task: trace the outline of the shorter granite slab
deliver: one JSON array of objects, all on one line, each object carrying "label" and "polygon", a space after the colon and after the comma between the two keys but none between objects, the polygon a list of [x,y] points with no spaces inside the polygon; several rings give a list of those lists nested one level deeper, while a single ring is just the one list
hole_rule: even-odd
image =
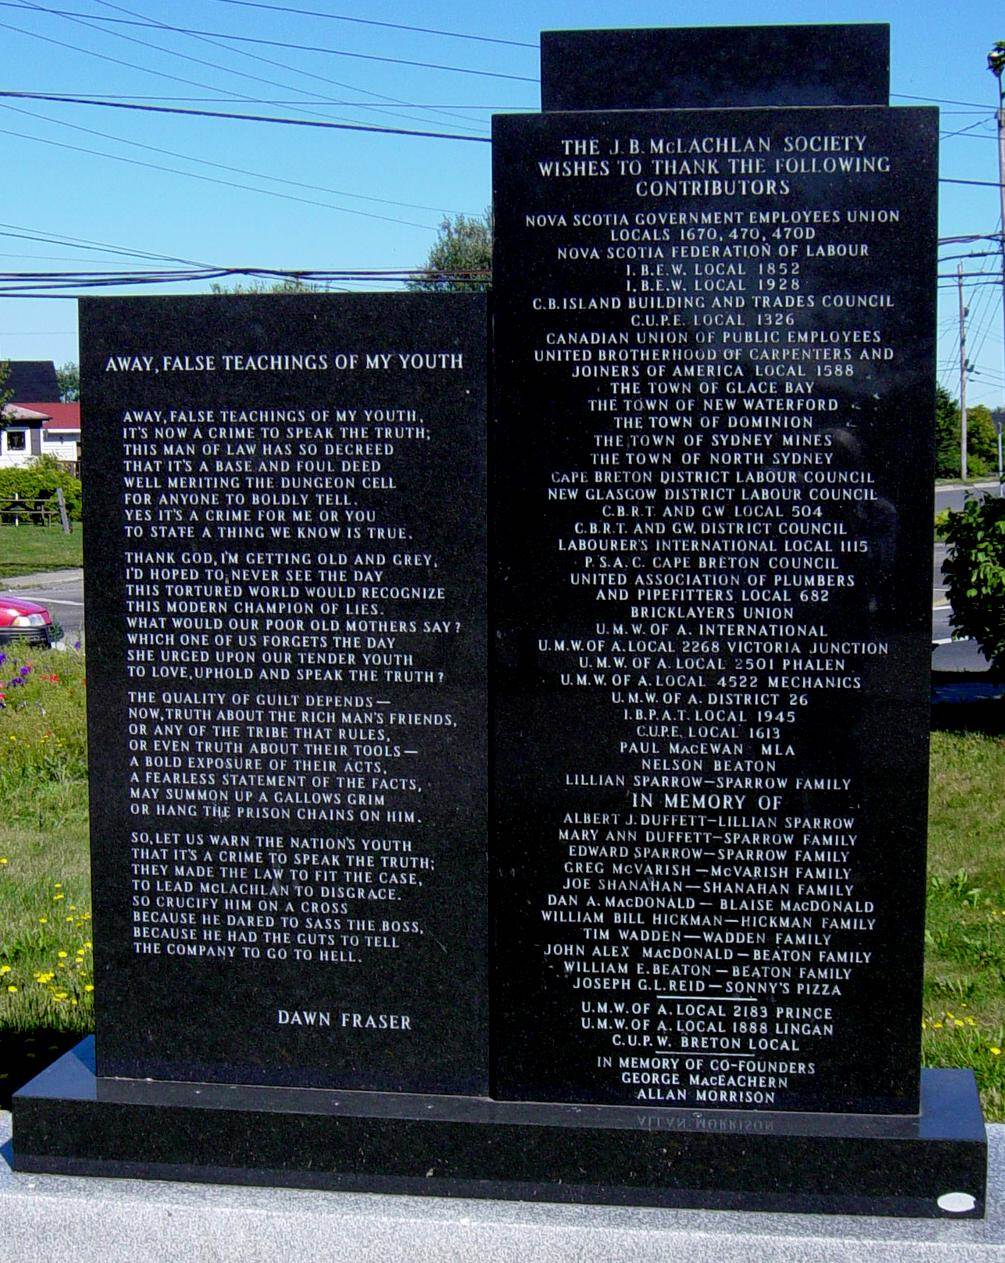
[{"label": "shorter granite slab", "polygon": [[820,1115],[497,1102],[485,1098],[98,1079],[94,1075],[93,1040],[88,1038],[14,1096],[15,1171],[41,1172],[519,1200],[720,1209],[971,1218],[984,1214],[987,1139],[971,1072],[932,1069],[923,1073],[920,1116]]},{"label": "shorter granite slab", "polygon": [[888,24],[852,24],[549,31],[541,32],[541,90],[543,111],[791,106],[884,105],[888,104],[890,45]]}]

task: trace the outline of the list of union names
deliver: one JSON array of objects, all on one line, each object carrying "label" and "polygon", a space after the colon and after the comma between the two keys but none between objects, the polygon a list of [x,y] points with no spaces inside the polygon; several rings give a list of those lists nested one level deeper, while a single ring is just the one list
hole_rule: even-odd
[{"label": "list of union names", "polygon": [[890,599],[899,525],[876,434],[890,418],[875,406],[901,374],[916,372],[915,347],[902,341],[906,296],[891,260],[917,225],[900,189],[909,159],[885,125],[888,110],[703,115],[699,113],[543,116],[499,162],[517,164],[500,251],[505,284],[517,267],[532,279],[515,286],[509,360],[501,371],[532,384],[511,406],[544,451],[527,492],[556,600],[541,606],[522,643],[525,670],[550,692],[572,734],[576,715],[595,730],[589,743],[560,735],[536,785],[547,802],[531,922],[544,987],[589,1042],[590,1066],[581,1076],[594,1100],[772,1108],[809,1094],[824,1063],[859,1035],[851,1009],[893,928],[868,851],[875,847],[853,732],[837,742],[835,733],[883,686],[902,647]]}]

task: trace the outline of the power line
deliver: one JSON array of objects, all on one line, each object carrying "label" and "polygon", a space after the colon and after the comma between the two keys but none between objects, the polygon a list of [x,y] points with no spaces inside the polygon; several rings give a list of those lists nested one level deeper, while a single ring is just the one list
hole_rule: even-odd
[{"label": "power line", "polygon": [[417,279],[478,283],[492,279],[487,271],[447,271],[431,272],[427,269],[287,270],[249,267],[245,268],[213,268],[132,273],[128,275],[107,272],[55,273],[0,273],[0,298],[17,298],[71,300],[86,296],[86,292],[114,287],[215,282],[233,277],[273,281],[285,279],[311,284],[325,284],[340,281],[351,283],[379,282],[383,285],[404,284]]},{"label": "power line", "polygon": [[[209,31],[165,24],[165,28],[180,34],[208,36],[247,44],[318,53],[333,56],[483,77],[538,84],[539,78],[436,63],[334,49],[322,46],[236,35],[225,32]],[[51,15],[104,23],[112,23],[150,28],[152,24],[148,21],[114,18],[68,10],[49,8],[41,5],[17,3],[12,0],[0,0],[0,7],[46,13]]]},{"label": "power line", "polygon": [[[188,37],[235,55],[270,66],[274,66],[327,84],[351,90],[360,91],[352,85],[267,57],[241,49],[234,49],[219,41],[195,33]],[[220,67],[230,74],[236,74],[277,87],[285,87],[302,95],[312,97],[326,104],[332,104],[331,100],[318,93],[297,89],[294,85],[278,83],[255,76],[242,75],[242,72]],[[106,0],[96,0],[104,7],[114,9],[144,19],[145,15]],[[426,121],[404,113],[399,110],[389,109],[385,106],[368,107],[378,109],[391,116],[409,118],[413,121]],[[470,122],[465,116],[446,111],[435,111],[447,117],[458,119],[463,123]],[[150,22],[154,27],[170,31],[176,29],[164,23],[150,18]],[[395,104],[402,104],[389,97],[385,98],[378,94],[364,90],[366,95],[385,100]],[[172,55],[185,56],[163,48],[160,51],[170,51]],[[292,102],[294,106],[302,108],[302,102]],[[354,102],[345,102],[352,107]],[[312,114],[316,111],[305,111]]]},{"label": "power line", "polygon": [[213,0],[213,2],[230,4],[235,6],[269,11],[302,15],[334,21],[338,21],[440,36],[472,41],[538,50],[540,44],[463,33],[435,28],[427,28],[328,13],[276,4],[257,3],[252,0]]},{"label": "power line", "polygon": [[463,135],[451,133],[394,128],[361,124],[340,123],[313,119],[299,119],[234,112],[209,111],[175,107],[146,105],[102,99],[77,97],[68,95],[12,91],[0,91],[1,98],[36,100],[65,104],[78,104],[145,112],[226,119],[338,130],[358,131],[368,133],[411,136],[425,138],[454,140],[490,144],[491,137]]},{"label": "power line", "polygon": [[[195,81],[164,71],[141,65],[89,49],[29,30],[25,30],[4,22],[0,22],[0,28],[10,30],[58,47],[84,54],[115,65],[121,66],[190,86],[213,89],[215,85]],[[239,93],[231,93],[230,99],[253,102],[253,98]],[[381,95],[363,91],[368,95]],[[313,111],[301,111],[309,114]]]},{"label": "power line", "polygon": [[1003,188],[1001,181],[992,181],[972,180],[956,178],[948,178],[940,177],[938,183],[945,183],[996,188]]},{"label": "power line", "polygon": [[[442,214],[450,213],[443,208],[411,203],[355,193],[288,179],[261,172],[236,167],[172,150],[128,139],[123,137],[55,119],[0,102],[0,108],[90,135],[132,146],[163,155],[178,158],[217,169],[267,180],[300,188],[384,204],[434,212]],[[392,220],[416,226],[409,221]]]},{"label": "power line", "polygon": [[[35,32],[0,22],[0,28],[7,29],[47,43],[121,66],[190,86],[213,90],[215,85],[191,80],[168,72],[137,64],[103,53]],[[116,37],[147,47],[151,47],[160,52],[165,50],[128,36],[123,36],[116,33]],[[41,7],[32,5],[8,6],[14,7],[26,12],[30,12]],[[189,58],[184,54],[174,54],[200,64],[206,64],[217,69],[224,69],[211,63],[198,62],[198,59]],[[243,94],[231,92],[230,97],[237,100],[251,100]],[[93,30],[101,30],[77,19],[71,19],[78,24]]]},{"label": "power line", "polygon": [[947,255],[939,257],[939,263],[959,259],[974,258],[992,257],[996,258],[1000,257],[1000,251],[983,251],[981,252],[973,252],[961,254]]},{"label": "power line", "polygon": [[[966,136],[970,138],[995,139],[991,135],[979,137],[970,136],[974,128],[984,125],[990,119],[981,118],[964,127],[955,131],[939,133],[940,138],[945,139],[961,136]],[[993,115],[989,116],[993,119]]]},{"label": "power line", "polygon": [[[168,72],[140,65],[90,49],[83,48],[77,45],[0,21],[0,27],[58,47],[84,54],[115,65],[121,66],[190,86],[212,89],[214,86],[175,75]],[[252,99],[242,98],[241,94],[231,94],[231,99]]]},{"label": "power line", "polygon": [[182,176],[200,181],[256,193],[267,196],[383,221],[429,230],[434,226],[383,215],[339,206],[273,190],[257,188],[236,182],[118,155],[48,139],[0,128],[0,133],[42,144],[50,145],[67,150],[101,157],[118,162]]},{"label": "power line", "polygon": [[200,261],[119,246],[108,243],[51,232],[43,235],[43,230],[34,229],[19,225],[0,222],[0,237],[4,237],[65,246],[69,248],[81,249],[100,248],[109,253],[153,260],[179,263],[198,268],[205,268],[215,266]]},{"label": "power line", "polygon": [[938,98],[931,96],[913,96],[908,94],[896,93],[889,94],[898,99],[911,100],[943,104],[966,106],[981,110],[986,112],[993,113],[993,111],[988,111],[987,103],[979,103]]},{"label": "power line", "polygon": [[[148,101],[193,103],[228,103],[234,99],[218,95],[210,97],[190,97],[154,95],[76,92],[75,96],[82,98],[98,98],[111,101],[141,102]],[[450,103],[453,109],[492,111],[497,112],[514,111],[539,112],[536,106],[512,105],[466,104]],[[405,101],[375,93],[367,93],[377,99],[390,102],[396,102],[410,109],[429,110],[444,110],[446,105]],[[319,102],[333,105],[350,106],[361,109],[382,109],[383,107],[360,101],[329,98],[318,95]],[[249,104],[279,106],[299,105],[300,101],[283,98],[244,98]],[[329,79],[323,81],[359,91],[366,91]]]}]

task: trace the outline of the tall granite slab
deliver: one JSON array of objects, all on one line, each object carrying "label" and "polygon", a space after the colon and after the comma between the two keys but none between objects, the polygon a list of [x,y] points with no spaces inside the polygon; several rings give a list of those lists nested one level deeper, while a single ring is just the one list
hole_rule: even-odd
[{"label": "tall granite slab", "polygon": [[298,296],[93,300],[81,304],[82,391],[87,411],[85,536],[97,1062],[100,1075],[417,1091],[482,1091],[486,1085],[485,851],[486,719],[484,460],[485,303],[481,296]]},{"label": "tall granite slab", "polygon": [[927,763],[936,141],[935,110],[807,109],[569,113],[495,120],[497,426],[492,445],[496,504],[508,527],[496,533],[493,605],[498,660],[493,811],[499,907],[495,939],[495,1092],[508,1098],[911,1114],[918,1099]]}]

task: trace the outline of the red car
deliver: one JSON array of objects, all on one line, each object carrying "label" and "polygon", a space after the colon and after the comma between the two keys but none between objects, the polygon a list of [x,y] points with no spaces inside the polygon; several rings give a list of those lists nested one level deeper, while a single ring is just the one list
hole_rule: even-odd
[{"label": "red car", "polygon": [[48,647],[63,639],[63,630],[52,618],[49,610],[44,606],[35,602],[7,596],[0,596],[0,645],[16,641],[23,641]]}]

